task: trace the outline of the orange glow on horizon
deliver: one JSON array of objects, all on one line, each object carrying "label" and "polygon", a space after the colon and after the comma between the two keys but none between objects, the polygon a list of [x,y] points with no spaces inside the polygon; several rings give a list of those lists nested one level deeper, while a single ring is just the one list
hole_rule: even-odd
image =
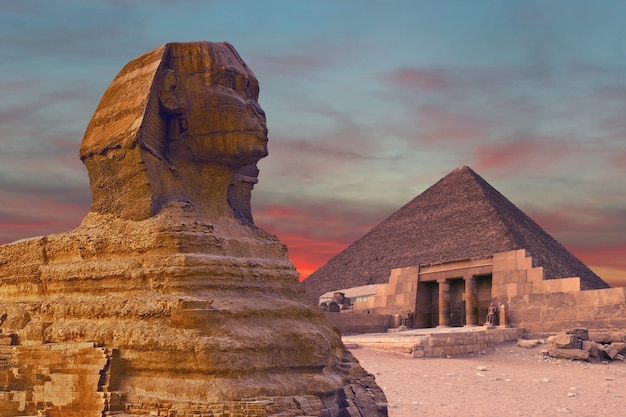
[{"label": "orange glow on horizon", "polygon": [[590,268],[608,284],[612,287],[626,287],[626,269],[614,268],[602,266],[591,266]]}]

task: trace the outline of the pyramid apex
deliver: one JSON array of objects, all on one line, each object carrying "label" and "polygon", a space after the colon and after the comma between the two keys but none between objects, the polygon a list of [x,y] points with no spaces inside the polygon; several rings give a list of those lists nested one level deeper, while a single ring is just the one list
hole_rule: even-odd
[{"label": "pyramid apex", "polygon": [[465,173],[463,172],[476,173],[468,166],[465,165],[458,167],[451,172],[453,173]]}]

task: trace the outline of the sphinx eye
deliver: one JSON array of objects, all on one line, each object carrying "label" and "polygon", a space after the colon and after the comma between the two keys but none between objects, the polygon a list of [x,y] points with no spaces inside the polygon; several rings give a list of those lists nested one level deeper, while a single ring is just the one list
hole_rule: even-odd
[{"label": "sphinx eye", "polygon": [[243,74],[240,73],[236,75],[235,82],[235,90],[241,92],[245,92],[247,89],[249,84],[249,80],[247,76]]},{"label": "sphinx eye", "polygon": [[254,99],[258,99],[259,93],[259,86],[258,82],[255,81],[257,80],[251,80],[248,84],[247,90],[246,93],[248,97],[250,97]]}]

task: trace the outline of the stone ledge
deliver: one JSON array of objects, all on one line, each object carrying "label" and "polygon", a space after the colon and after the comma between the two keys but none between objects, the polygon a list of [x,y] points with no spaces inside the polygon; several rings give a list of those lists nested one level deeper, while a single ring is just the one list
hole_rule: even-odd
[{"label": "stone ledge", "polygon": [[499,328],[487,329],[479,327],[469,329],[461,328],[452,328],[448,331],[441,331],[441,329],[417,329],[397,334],[369,334],[346,336],[342,338],[343,342],[351,346],[364,347],[387,350],[392,350],[410,354],[415,358],[438,357],[460,355],[480,352],[489,349],[498,344],[510,341],[515,341],[523,337],[524,329],[520,328]]}]

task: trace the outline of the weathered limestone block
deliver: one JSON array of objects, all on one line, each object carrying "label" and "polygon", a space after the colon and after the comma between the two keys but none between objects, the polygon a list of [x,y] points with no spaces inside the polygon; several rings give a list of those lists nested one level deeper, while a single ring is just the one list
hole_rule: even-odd
[{"label": "weathered limestone block", "polygon": [[612,342],[612,343],[606,346],[602,346],[600,349],[606,356],[612,360],[615,359],[618,354],[622,353],[626,353],[626,343],[622,342]]},{"label": "weathered limestone block", "polygon": [[578,328],[574,328],[566,331],[566,334],[570,335],[574,335],[580,342],[590,340],[589,337],[589,332],[587,328],[583,328],[579,327]]},{"label": "weathered limestone block", "polygon": [[531,348],[533,348],[542,343],[542,341],[538,339],[519,339],[517,342],[517,346],[530,349]]},{"label": "weathered limestone block", "polygon": [[[104,392],[115,392],[115,408],[128,414],[193,415],[200,405],[208,416],[213,408],[229,409],[237,415],[262,415],[387,416],[386,401],[373,376],[364,371],[325,322],[323,313],[307,299],[283,244],[253,224],[249,196],[258,174],[255,163],[267,154],[266,118],[258,103],[258,81],[230,44],[198,42],[167,44],[128,63],[109,86],[87,128],[79,153],[89,172],[92,195],[91,210],[76,230],[0,246],[0,311],[2,335],[13,334],[16,347],[48,347],[52,350],[83,342],[111,352],[105,367],[95,362],[88,387],[75,381],[77,391],[91,390],[94,401],[70,409],[77,415],[108,411],[113,397]],[[71,415],[65,398],[56,391],[37,393],[37,402],[50,417]],[[102,370],[107,384],[93,385]],[[20,356],[12,366],[18,370],[26,359]],[[67,368],[76,360],[68,350]],[[12,399],[2,410],[14,410]],[[56,365],[63,374],[66,364],[62,361]]]},{"label": "weathered limestone block", "polygon": [[588,360],[590,355],[587,351],[581,349],[569,348],[563,348],[553,347],[548,350],[548,354],[552,357],[564,359],[579,360]]},{"label": "weathered limestone block", "polygon": [[576,335],[572,335],[564,333],[559,333],[549,337],[548,340],[554,347],[559,348],[577,348],[577,339]]},{"label": "weathered limestone block", "polygon": [[599,349],[599,345],[595,341],[585,340],[583,341],[582,342],[582,350],[589,352],[589,356],[592,358],[599,358],[600,356]]}]

